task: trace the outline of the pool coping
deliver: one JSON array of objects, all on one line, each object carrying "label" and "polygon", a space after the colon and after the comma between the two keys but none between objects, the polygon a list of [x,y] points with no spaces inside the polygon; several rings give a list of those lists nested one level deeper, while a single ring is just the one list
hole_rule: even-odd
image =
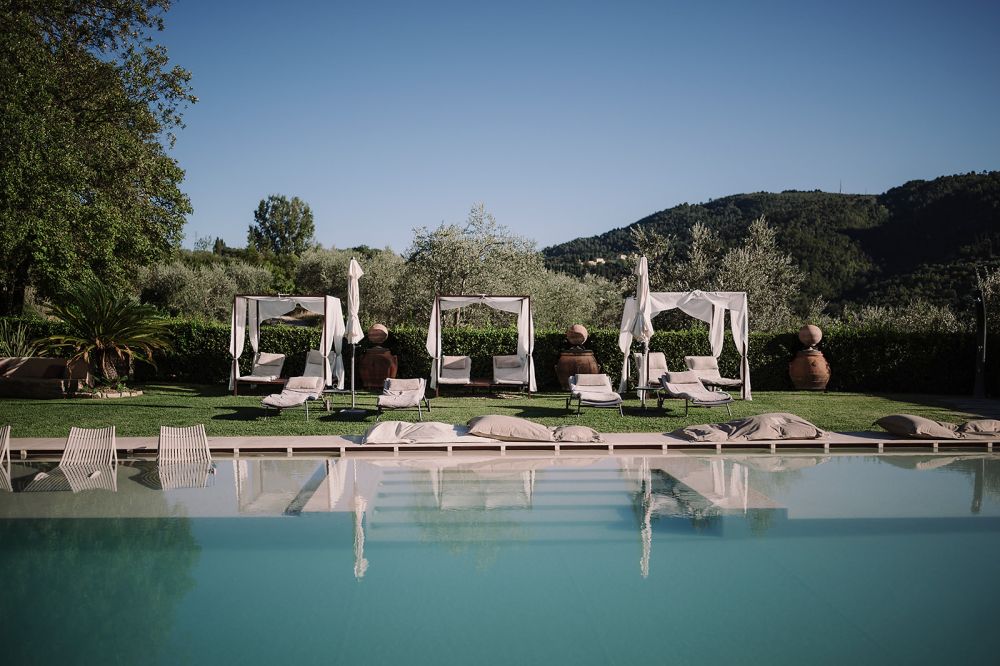
[{"label": "pool coping", "polygon": [[[913,452],[967,451],[992,453],[1000,439],[910,439],[874,432],[829,433],[826,438],[807,440],[764,440],[749,442],[693,442],[664,433],[603,433],[601,442],[588,443],[503,441],[484,439],[480,442],[445,442],[402,444],[361,444],[361,436],[327,435],[295,436],[238,436],[208,437],[212,454],[247,455],[276,454],[291,457],[299,453],[319,453],[342,456],[362,452],[380,452],[398,455],[410,452],[434,452],[451,454],[458,451],[507,453],[520,451],[575,452],[606,452],[645,450],[662,451],[677,450],[711,452],[738,451],[775,453],[779,450],[808,450],[828,453],[835,450],[873,452],[883,453],[887,450]],[[11,438],[10,443],[11,459],[24,459],[61,454],[65,446],[65,438]],[[130,456],[148,457],[156,455],[157,437],[117,437],[116,442],[118,452]]]}]

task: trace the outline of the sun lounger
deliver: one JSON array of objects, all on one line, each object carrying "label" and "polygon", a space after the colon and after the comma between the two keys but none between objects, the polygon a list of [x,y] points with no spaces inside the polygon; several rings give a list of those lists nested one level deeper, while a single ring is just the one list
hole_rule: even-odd
[{"label": "sun lounger", "polygon": [[267,395],[260,401],[265,410],[265,418],[268,408],[275,409],[280,413],[282,410],[301,406],[305,407],[306,420],[308,420],[309,412],[309,402],[323,399],[323,377],[291,377],[288,381],[281,393]]},{"label": "sun lounger", "polygon": [[210,477],[214,472],[214,465],[203,424],[188,427],[177,427],[161,426],[158,442],[157,457],[157,471],[161,488],[166,489],[206,487]]},{"label": "sun lounger", "polygon": [[384,383],[383,390],[377,401],[378,413],[376,420],[380,419],[385,410],[416,408],[418,412],[418,420],[422,420],[421,401],[430,413],[431,408],[425,394],[426,380],[422,378],[414,379],[401,379],[387,378]]},{"label": "sun lounger", "polygon": [[305,366],[302,375],[304,377],[325,377],[324,372],[324,367],[327,363],[327,358],[318,350],[309,350],[306,357]]},{"label": "sun lounger", "polygon": [[610,379],[607,374],[578,374],[570,377],[568,381],[571,395],[566,399],[566,406],[567,410],[571,409],[572,401],[576,399],[578,415],[583,405],[600,408],[617,408],[622,416],[622,399],[620,395],[612,390]]},{"label": "sun lounger", "polygon": [[509,385],[528,386],[528,371],[524,361],[519,355],[499,355],[492,358],[493,364],[493,384],[498,385]]},{"label": "sun lounger", "polygon": [[10,466],[10,453],[9,451],[11,426],[7,425],[0,428],[0,489],[8,492],[12,491]]},{"label": "sun lounger", "polygon": [[665,354],[661,352],[648,352],[648,367],[649,371],[647,376],[647,362],[642,352],[633,352],[633,362],[636,370],[637,384],[637,388],[660,388],[660,383],[659,378],[665,373],[669,371],[667,365]]},{"label": "sun lounger", "polygon": [[104,428],[94,429],[72,427],[58,468],[51,473],[40,472],[24,490],[28,491],[45,491],[70,490],[74,492],[96,489],[117,490],[117,462],[115,425]]},{"label": "sun lounger", "polygon": [[658,398],[658,407],[662,407],[665,398],[685,399],[685,415],[687,417],[690,405],[705,407],[712,407],[725,406],[730,416],[732,416],[730,405],[732,398],[729,394],[721,391],[708,391],[696,373],[692,371],[665,373],[661,379],[663,393]]},{"label": "sun lounger", "polygon": [[438,379],[438,384],[463,385],[471,384],[472,359],[468,356],[442,356],[441,363],[441,368]]},{"label": "sun lounger", "polygon": [[244,383],[249,384],[269,384],[282,383],[281,376],[286,356],[281,354],[261,352],[257,354],[251,373],[248,375],[238,378],[236,384]]},{"label": "sun lounger", "polygon": [[685,363],[689,370],[695,372],[706,387],[713,388],[740,388],[743,384],[742,380],[731,378],[725,378],[721,376],[718,364],[718,360],[712,356],[685,356]]}]

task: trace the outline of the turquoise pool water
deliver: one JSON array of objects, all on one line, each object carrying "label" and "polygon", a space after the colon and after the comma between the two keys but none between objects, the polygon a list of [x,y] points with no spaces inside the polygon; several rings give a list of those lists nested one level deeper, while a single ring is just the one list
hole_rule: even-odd
[{"label": "turquoise pool water", "polygon": [[[219,461],[214,474],[161,475],[149,462],[121,465],[112,490],[38,490],[29,483],[41,466],[13,465],[12,492],[0,492],[0,643],[3,663],[255,664],[314,663],[355,664],[995,663],[1000,652],[1000,567],[1000,458],[989,456],[687,456],[569,457],[425,457],[416,459]],[[197,488],[160,489],[181,479]]]}]

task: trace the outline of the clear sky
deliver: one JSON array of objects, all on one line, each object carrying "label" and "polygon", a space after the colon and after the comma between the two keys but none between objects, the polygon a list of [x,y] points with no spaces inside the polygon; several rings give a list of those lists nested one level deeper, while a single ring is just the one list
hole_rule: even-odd
[{"label": "clear sky", "polygon": [[184,188],[196,208],[186,228],[188,247],[196,237],[217,236],[242,247],[258,201],[273,192],[303,198],[314,210],[319,242],[343,248],[363,244],[406,250],[413,227],[463,222],[473,202],[483,201],[501,223],[544,246],[621,227],[661,209],[742,192],[794,189],[878,193],[907,181],[1000,167],[1000,2],[695,1],[627,2],[420,1],[280,2],[177,0],[159,37],[174,62],[190,70],[199,103],[189,108],[173,154],[187,172]]}]

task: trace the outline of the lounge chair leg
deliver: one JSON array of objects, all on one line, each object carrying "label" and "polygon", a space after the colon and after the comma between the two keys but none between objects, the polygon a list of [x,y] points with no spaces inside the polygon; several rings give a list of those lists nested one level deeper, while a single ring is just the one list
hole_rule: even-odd
[{"label": "lounge chair leg", "polygon": [[425,406],[427,411],[430,412],[431,412],[431,407],[429,402],[430,401],[425,398],[424,401]]},{"label": "lounge chair leg", "polygon": [[418,421],[422,421],[422,412],[420,403],[419,400],[417,404],[418,414]]},{"label": "lounge chair leg", "polygon": [[730,418],[732,417],[732,413],[729,404],[726,404],[727,411]]},{"label": "lounge chair leg", "polygon": [[619,404],[618,407],[620,415],[621,416],[623,417],[624,416],[623,411],[621,404]]},{"label": "lounge chair leg", "polygon": [[685,399],[685,417],[687,417],[689,412],[689,404],[687,399]]}]

